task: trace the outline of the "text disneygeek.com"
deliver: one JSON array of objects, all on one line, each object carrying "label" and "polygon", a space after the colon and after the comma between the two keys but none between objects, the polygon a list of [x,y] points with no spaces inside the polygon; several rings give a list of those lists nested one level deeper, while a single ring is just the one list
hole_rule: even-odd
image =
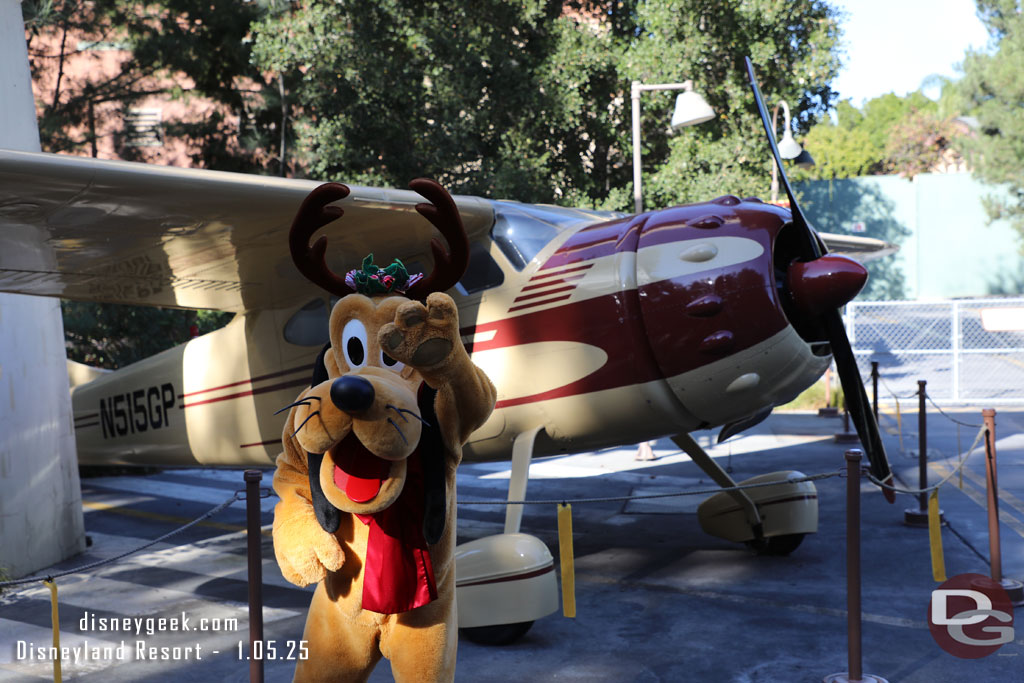
[{"label": "text disneygeek.com", "polygon": [[[78,622],[78,632],[96,637],[92,643],[87,637],[70,645],[55,647],[51,644],[21,640],[15,641],[14,653],[16,661],[50,662],[55,660],[75,664],[90,662],[135,661],[200,661],[209,656],[227,652],[239,659],[304,659],[308,656],[305,641],[257,642],[254,652],[250,651],[248,640],[226,641],[218,639],[216,648],[204,643],[196,642],[177,643],[170,645],[152,642],[146,637],[167,634],[197,633],[221,634],[239,631],[238,618],[190,617],[185,611],[174,617],[121,617],[99,616],[87,611]],[[114,639],[110,636],[132,636]]]}]

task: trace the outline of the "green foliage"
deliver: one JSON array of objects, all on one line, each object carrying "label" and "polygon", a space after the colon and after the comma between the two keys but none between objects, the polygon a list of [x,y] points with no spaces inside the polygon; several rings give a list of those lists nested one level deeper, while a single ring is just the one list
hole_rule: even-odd
[{"label": "green foliage", "polygon": [[793,401],[775,408],[776,412],[797,411],[816,411],[826,407],[842,408],[844,397],[842,386],[836,383],[828,393],[829,400],[826,400],[825,376],[800,393]]},{"label": "green foliage", "polygon": [[855,177],[869,174],[881,165],[879,151],[873,143],[869,134],[861,128],[826,124],[813,126],[802,143],[806,148],[813,151],[815,166],[803,173],[798,172],[793,174],[795,178],[826,178],[830,179]]},{"label": "green foliage", "polygon": [[64,301],[62,306],[67,354],[68,358],[91,366],[114,369],[133,363],[187,341],[191,338],[192,326],[196,326],[198,334],[210,333],[230,321],[232,314],[223,312],[187,310]]},{"label": "green foliage", "polygon": [[811,127],[803,143],[817,162],[814,168],[795,170],[790,175],[795,181],[846,178],[859,176],[895,173],[909,177],[934,168],[952,154],[953,142],[963,134],[953,120],[955,110],[950,101],[951,83],[945,82],[943,90],[945,96],[936,103],[918,91],[901,98],[891,93],[870,99],[860,111],[847,100],[839,103],[835,113],[836,122],[825,119]]},{"label": "green foliage", "polygon": [[1024,118],[1021,113],[1024,102],[1024,81],[1020,76],[1024,71],[1024,19],[1019,1],[1011,0],[978,0],[979,14],[996,43],[994,50],[969,52],[963,64],[964,76],[957,85],[962,103],[968,113],[977,119],[979,127],[976,135],[960,141],[960,146],[972,161],[973,171],[981,180],[1005,188],[1005,194],[987,196],[986,208],[992,219],[1007,219],[1024,237]]},{"label": "green foliage", "polygon": [[643,158],[649,206],[700,200],[729,192],[745,195],[764,192],[768,158],[742,63],[748,53],[758,66],[762,89],[770,99],[785,98],[795,106],[802,126],[824,111],[835,96],[828,85],[838,70],[836,12],[822,0],[726,2],[616,2],[531,0],[515,3],[498,0],[454,4],[428,0],[384,0],[372,3],[343,3],[315,0],[271,13],[253,25],[253,60],[261,69],[278,74],[289,84],[299,154],[314,176],[398,187],[417,175],[432,175],[455,192],[628,210],[632,174],[629,85],[633,79],[651,83],[692,79],[718,114],[714,120],[670,137],[665,131],[675,93],[643,94]]}]

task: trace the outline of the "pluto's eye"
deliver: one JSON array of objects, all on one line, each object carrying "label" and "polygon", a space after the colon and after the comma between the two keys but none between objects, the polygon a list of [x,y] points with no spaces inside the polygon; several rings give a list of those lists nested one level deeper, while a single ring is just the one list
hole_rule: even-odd
[{"label": "pluto's eye", "polygon": [[405,368],[404,364],[391,357],[382,351],[381,352],[381,365],[395,372],[400,372]]},{"label": "pluto's eye", "polygon": [[362,367],[366,362],[367,335],[365,327],[361,321],[354,319],[345,324],[342,334],[342,346],[346,362],[352,370]]}]

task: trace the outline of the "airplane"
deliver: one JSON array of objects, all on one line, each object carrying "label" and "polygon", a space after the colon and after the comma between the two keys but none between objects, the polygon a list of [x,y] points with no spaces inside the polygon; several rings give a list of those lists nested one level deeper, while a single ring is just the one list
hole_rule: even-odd
[{"label": "airplane", "polygon": [[[811,227],[791,191],[748,60],[751,83],[791,209],[732,196],[632,215],[455,195],[470,246],[469,267],[449,293],[457,303],[463,343],[498,389],[496,409],[465,447],[466,460],[512,459],[509,500],[525,499],[530,461],[537,456],[592,450],[670,436],[718,486],[738,484],[690,436],[696,430],[720,428],[720,440],[754,425],[816,381],[835,359],[849,410],[876,477],[883,481],[892,476],[838,310],[858,293],[867,277],[863,265],[828,248],[869,259],[895,250],[879,240],[818,233]],[[273,416],[309,384],[315,358],[326,339],[332,299],[297,272],[288,250],[288,227],[298,205],[319,182],[0,150],[0,291],[112,303],[214,309],[237,314],[224,328],[113,372],[68,362],[79,463],[88,465],[271,466],[280,451],[284,414]],[[520,533],[522,505],[506,512],[504,534],[472,542],[459,550],[460,623],[483,642],[507,642],[557,606],[551,555],[541,541]],[[413,271],[431,271],[433,226],[413,208],[423,199],[413,191],[350,186],[350,195],[336,203],[345,215],[317,233],[328,238],[327,264],[333,272],[346,272],[372,251],[382,263],[398,258]],[[817,525],[817,490],[797,472],[782,471],[753,478],[776,486],[717,494],[702,504],[697,517],[705,531],[770,554],[790,554]]]}]

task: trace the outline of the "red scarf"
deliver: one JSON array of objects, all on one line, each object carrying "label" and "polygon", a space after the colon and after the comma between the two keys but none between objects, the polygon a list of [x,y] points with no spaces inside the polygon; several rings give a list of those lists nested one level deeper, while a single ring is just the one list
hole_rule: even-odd
[{"label": "red scarf", "polygon": [[369,527],[364,569],[362,609],[384,614],[393,614],[408,611],[427,604],[438,597],[431,559],[422,530],[424,518],[423,473],[418,447],[407,459],[407,474],[403,491],[392,505],[377,513],[356,516]]}]

